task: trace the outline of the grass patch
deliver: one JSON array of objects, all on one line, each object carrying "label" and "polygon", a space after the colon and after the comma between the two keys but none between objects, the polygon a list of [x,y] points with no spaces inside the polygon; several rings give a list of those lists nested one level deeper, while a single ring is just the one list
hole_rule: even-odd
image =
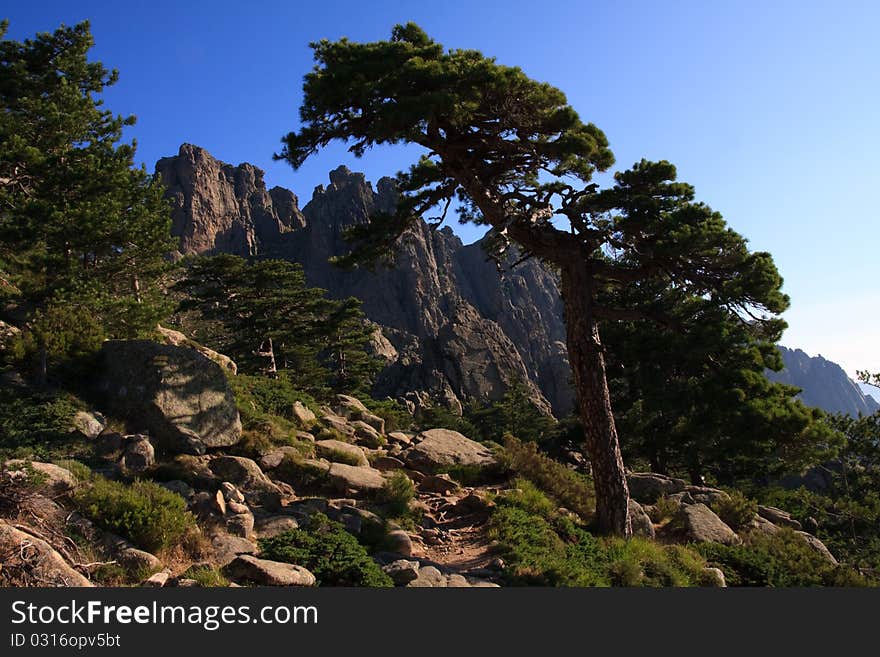
[{"label": "grass patch", "polygon": [[79,489],[74,493],[73,500],[80,512],[104,529],[121,535],[138,547],[153,552],[181,543],[187,534],[195,528],[195,519],[186,509],[185,501],[178,495],[151,481],[137,481],[130,486],[96,476],[90,484]]},{"label": "grass patch", "polygon": [[182,579],[191,579],[197,581],[199,586],[207,588],[216,587],[225,587],[229,585],[229,581],[218,568],[212,566],[202,565],[195,565],[186,570],[181,576]]},{"label": "grass patch", "polygon": [[291,530],[274,537],[260,540],[260,558],[296,564],[305,567],[315,575],[319,586],[388,587],[394,585],[391,580],[368,555],[366,550],[355,537],[348,533],[341,524],[330,520],[324,514],[316,514],[311,517],[308,527]]},{"label": "grass patch", "polygon": [[388,510],[391,515],[397,517],[402,517],[408,515],[410,502],[415,498],[415,486],[408,476],[404,473],[400,471],[395,471],[387,478],[379,495],[379,501],[388,505]]}]

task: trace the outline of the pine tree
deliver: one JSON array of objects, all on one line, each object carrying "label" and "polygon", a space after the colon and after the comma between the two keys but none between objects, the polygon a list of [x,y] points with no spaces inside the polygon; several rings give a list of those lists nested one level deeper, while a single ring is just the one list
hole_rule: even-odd
[{"label": "pine tree", "polygon": [[[141,169],[133,168],[135,144],[121,143],[123,127],[134,124],[135,118],[116,116],[102,108],[101,93],[118,80],[117,72],[87,58],[93,42],[87,21],[21,42],[0,39],[0,283],[4,296],[35,312],[41,308],[68,306],[92,315],[110,337],[129,337],[151,330],[167,310],[158,282],[166,268],[164,257],[173,249],[170,234],[170,210],[160,185]],[[8,23],[0,25],[0,38],[6,33]],[[75,330],[75,320],[64,330]]]},{"label": "pine tree", "polygon": [[770,254],[749,252],[743,238],[727,227],[720,215],[695,199],[691,186],[675,182],[675,168],[667,162],[639,162],[630,170],[616,174],[614,187],[600,191],[592,181],[593,173],[608,169],[614,161],[606,136],[593,124],[583,123],[560,90],[529,78],[520,69],[501,65],[475,50],[445,50],[413,23],[394,27],[390,41],[357,44],[346,39],[313,43],[316,66],[305,78],[300,130],[286,135],[280,157],[298,168],[311,154],[334,140],[347,141],[356,157],[375,145],[407,143],[424,147],[425,155],[397,180],[402,197],[395,213],[380,215],[355,233],[355,259],[380,257],[417,218],[440,208],[439,222],[455,199],[461,202],[460,219],[488,226],[498,252],[516,244],[525,257],[536,256],[559,271],[567,333],[567,347],[596,490],[598,526],[609,532],[629,536],[628,489],[610,400],[599,321],[652,320],[667,324],[671,321],[657,304],[618,308],[598,303],[603,288],[651,284],[664,286],[685,297],[705,297],[738,313],[780,313],[788,304]]}]

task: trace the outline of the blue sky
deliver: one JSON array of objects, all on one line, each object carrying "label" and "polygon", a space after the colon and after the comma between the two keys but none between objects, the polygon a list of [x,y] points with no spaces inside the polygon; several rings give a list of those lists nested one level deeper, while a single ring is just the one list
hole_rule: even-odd
[{"label": "blue sky", "polygon": [[[185,2],[9,2],[0,15],[11,20],[9,37],[18,39],[90,18],[96,43],[92,56],[120,70],[120,83],[106,94],[106,105],[115,112],[138,115],[138,123],[126,134],[138,140],[138,157],[151,171],[157,158],[175,153],[182,142],[199,144],[229,163],[249,161],[266,170],[267,182],[292,188],[305,204],[315,186],[327,182],[327,172],[342,162],[373,180],[406,166],[413,152],[384,148],[355,161],[342,147],[327,148],[297,172],[270,159],[284,133],[296,128],[302,77],[313,66],[309,41],[345,36],[360,41],[388,38],[392,24],[414,20],[447,47],[475,48],[561,88],[584,119],[595,123],[607,133],[620,168],[643,158],[668,159],[677,165],[680,178],[694,184],[699,198],[715,208],[758,249],[773,253],[792,301],[783,343],[837,361],[850,373],[865,366],[880,371],[880,299],[877,270],[880,241],[880,124],[880,37],[880,3],[875,1],[581,2],[423,2]],[[479,235],[453,226],[468,242]]]}]

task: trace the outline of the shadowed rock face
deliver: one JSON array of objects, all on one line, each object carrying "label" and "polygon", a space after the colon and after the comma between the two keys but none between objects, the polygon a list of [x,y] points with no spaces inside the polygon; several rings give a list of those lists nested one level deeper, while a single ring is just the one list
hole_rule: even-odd
[{"label": "shadowed rock face", "polygon": [[803,389],[799,396],[805,405],[817,407],[832,413],[844,413],[852,416],[869,415],[880,409],[880,405],[871,397],[864,394],[839,365],[820,356],[811,357],[800,349],[794,350],[779,346],[785,368],[779,372],[767,371],[767,377],[774,381],[796,386]]},{"label": "shadowed rock face", "polygon": [[327,289],[334,298],[354,296],[362,300],[365,315],[379,326],[393,349],[385,349],[389,363],[377,383],[377,393],[397,397],[426,392],[455,408],[466,399],[498,400],[516,380],[528,385],[536,404],[561,416],[573,409],[561,305],[554,276],[532,259],[512,269],[489,262],[480,243],[464,246],[448,227],[435,231],[421,220],[401,238],[394,268],[345,271],[329,263],[328,258],[349,251],[343,235],[347,227],[364,222],[377,210],[390,210],[396,201],[392,179],[382,178],[374,189],[362,174],[340,167],[330,173],[330,185],[315,188],[311,201],[299,212],[295,194],[277,187],[267,193],[261,171],[247,164],[234,167],[221,163],[199,147],[183,145],[177,157],[164,158],[156,165],[174,205],[173,233],[181,237],[181,253],[230,253],[281,258],[302,264],[309,284]]}]

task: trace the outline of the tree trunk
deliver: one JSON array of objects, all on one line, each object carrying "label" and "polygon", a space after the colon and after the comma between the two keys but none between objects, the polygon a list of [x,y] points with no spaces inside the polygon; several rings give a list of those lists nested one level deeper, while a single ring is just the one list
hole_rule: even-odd
[{"label": "tree trunk", "polygon": [[625,537],[632,535],[628,509],[629,493],[611,406],[604,359],[596,319],[593,312],[593,282],[584,259],[576,258],[562,266],[561,284],[566,326],[568,354],[586,440],[586,449],[591,462],[596,496],[596,522],[601,531]]}]

